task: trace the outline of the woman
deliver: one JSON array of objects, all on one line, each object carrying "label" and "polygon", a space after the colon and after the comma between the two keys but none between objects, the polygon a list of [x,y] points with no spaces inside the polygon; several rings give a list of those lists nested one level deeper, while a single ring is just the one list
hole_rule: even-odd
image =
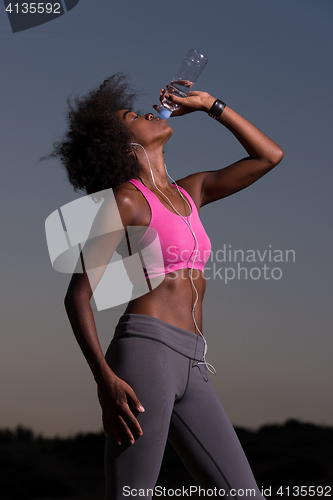
[{"label": "woman", "polygon": [[[252,490],[251,498],[262,498],[238,439],[208,379],[205,358],[205,341],[202,334],[202,302],[205,290],[204,266],[209,254],[210,243],[198,217],[200,207],[230,195],[250,185],[278,164],[284,156],[281,148],[248,121],[206,92],[190,92],[186,98],[179,98],[161,91],[161,99],[165,96],[180,107],[171,116],[178,116],[197,111],[208,113],[230,130],[249,154],[246,158],[219,170],[195,173],[172,184],[168,181],[163,156],[163,147],[173,133],[168,121],[155,117],[150,113],[140,116],[131,110],[134,95],[129,93],[125,78],[119,73],[108,79],[95,91],[69,105],[69,131],[63,141],[56,143],[53,156],[59,156],[67,168],[69,179],[74,186],[91,194],[112,187],[128,242],[128,228],[142,225],[144,229],[134,241],[133,250],[145,248],[146,227],[158,234],[162,255],[162,269],[155,263],[145,264],[146,280],[150,284],[149,293],[142,294],[130,301],[116,329],[115,335],[105,356],[99,343],[90,302],[93,291],[121,237],[107,236],[98,255],[98,265],[88,260],[94,253],[94,244],[89,245],[82,259],[87,272],[73,275],[65,300],[66,309],[76,337],[97,382],[103,414],[103,424],[106,435],[106,496],[108,500],[139,495],[151,498],[158,475],[167,438],[171,441],[187,468],[201,487],[223,489],[226,496],[244,497],[244,491]],[[98,223],[112,216],[106,207]],[[89,269],[95,269],[97,274],[89,276]],[[156,287],[154,279],[162,276]]]}]

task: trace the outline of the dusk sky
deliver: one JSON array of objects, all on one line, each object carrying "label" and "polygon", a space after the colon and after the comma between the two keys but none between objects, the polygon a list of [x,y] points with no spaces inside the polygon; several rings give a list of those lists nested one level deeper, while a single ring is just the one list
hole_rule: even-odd
[{"label": "dusk sky", "polygon": [[[131,82],[141,93],[134,109],[154,112],[160,89],[170,81],[188,50],[194,48],[207,55],[209,62],[193,88],[209,92],[248,119],[280,145],[285,152],[282,163],[254,185],[241,192],[203,208],[200,215],[212,243],[212,256],[205,274],[208,280],[204,306],[204,333],[208,344],[207,361],[213,364],[218,374],[209,377],[233,424],[253,428],[270,423],[281,423],[291,418],[323,425],[333,425],[332,230],[332,197],[333,29],[333,0],[183,0],[166,2],[157,0],[80,0],[76,7],[59,18],[35,28],[13,33],[3,5],[0,17],[1,54],[1,263],[1,304],[0,395],[1,399],[0,428],[21,424],[46,435],[67,435],[82,431],[97,431],[102,428],[95,382],[72,333],[63,304],[70,276],[52,269],[45,238],[45,220],[53,211],[85,194],[73,190],[61,165],[56,161],[37,162],[65,132],[66,98],[72,93],[82,95],[101,83],[106,77],[120,71],[130,74]],[[197,171],[220,169],[247,155],[230,131],[201,112],[181,117],[169,119],[175,133],[165,147],[165,161],[172,177],[178,179]],[[101,345],[106,350],[125,305],[95,313]],[[247,260],[234,259],[233,250],[242,250]],[[265,279],[263,265],[269,268]],[[238,273],[238,265],[246,269]]]}]

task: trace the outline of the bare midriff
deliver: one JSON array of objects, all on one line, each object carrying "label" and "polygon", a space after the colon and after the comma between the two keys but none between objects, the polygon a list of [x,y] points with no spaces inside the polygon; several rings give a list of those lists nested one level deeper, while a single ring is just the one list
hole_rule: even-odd
[{"label": "bare midriff", "polygon": [[[129,313],[141,314],[154,317],[166,322],[172,325],[200,335],[193,320],[192,313],[192,309],[196,299],[196,292],[192,285],[190,277],[191,269],[182,269],[166,275],[162,283],[150,292],[129,302],[124,314]],[[200,270],[193,269],[193,281],[198,293],[198,299],[195,307],[194,316],[198,327],[202,333],[202,303],[205,291],[206,283],[204,275]]]}]

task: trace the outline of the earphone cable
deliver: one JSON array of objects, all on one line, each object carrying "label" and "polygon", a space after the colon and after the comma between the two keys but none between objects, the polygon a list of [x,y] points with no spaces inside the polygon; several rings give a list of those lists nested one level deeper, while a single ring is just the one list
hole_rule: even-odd
[{"label": "earphone cable", "polygon": [[206,354],[208,349],[206,340],[204,336],[200,330],[197,324],[194,313],[195,313],[195,308],[198,301],[199,297],[197,289],[194,284],[193,279],[193,273],[195,261],[197,256],[198,250],[199,245],[195,234],[192,227],[191,221],[192,213],[192,209],[186,197],[184,197],[179,188],[176,181],[169,175],[166,165],[164,163],[166,173],[176,186],[177,189],[181,197],[187,204],[189,208],[190,212],[189,219],[189,224],[185,219],[178,211],[164,193],[157,187],[151,167],[149,158],[145,149],[141,144],[137,143],[132,143],[132,145],[139,146],[142,148],[146,156],[152,180],[155,187],[161,195],[165,197],[172,207],[175,212],[181,217],[190,230],[194,238],[195,242],[195,254],[190,271],[190,278],[193,289],[195,290],[196,298],[192,308],[192,316],[194,323],[195,327],[204,341],[204,350],[203,361],[197,364],[205,364],[207,368],[212,374],[216,374],[216,370],[212,364],[206,362]]}]

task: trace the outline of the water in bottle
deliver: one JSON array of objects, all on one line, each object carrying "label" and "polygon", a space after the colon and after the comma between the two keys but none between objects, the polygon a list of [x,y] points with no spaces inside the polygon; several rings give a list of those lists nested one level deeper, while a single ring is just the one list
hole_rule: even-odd
[{"label": "water in bottle", "polygon": [[[174,78],[169,85],[165,86],[168,93],[173,94],[179,97],[186,97],[192,88],[198,77],[208,61],[207,57],[192,48],[185,57],[179,70]],[[160,118],[168,119],[171,115],[172,111],[179,108],[179,106],[165,98],[164,98],[159,112]]]}]

